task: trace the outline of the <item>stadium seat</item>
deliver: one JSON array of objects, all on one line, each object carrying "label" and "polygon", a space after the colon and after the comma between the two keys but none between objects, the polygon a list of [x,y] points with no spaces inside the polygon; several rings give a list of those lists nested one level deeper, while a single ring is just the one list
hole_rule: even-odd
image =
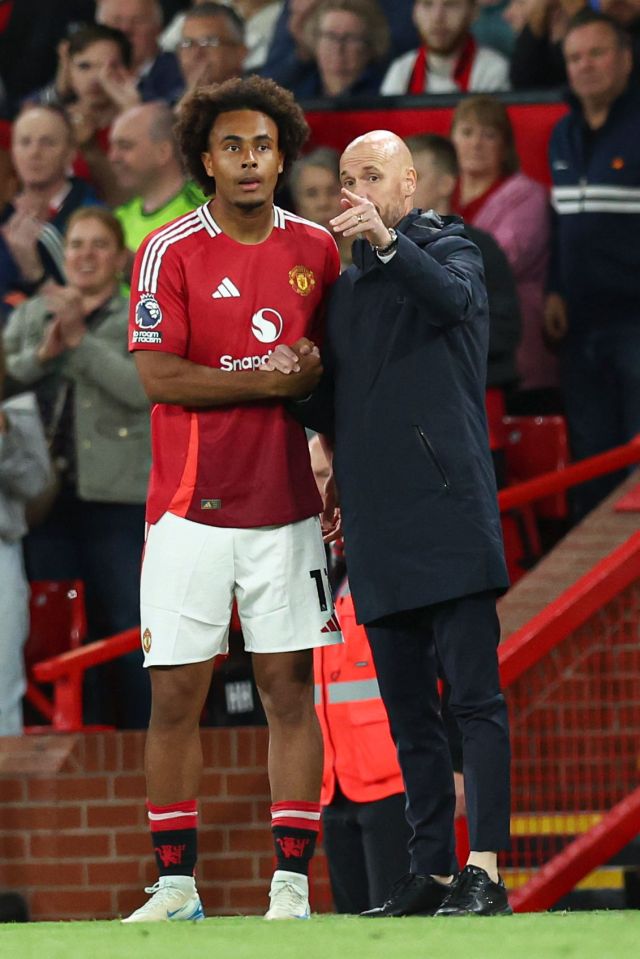
[{"label": "stadium seat", "polygon": [[493,451],[503,449],[506,444],[505,409],[505,401],[503,389],[497,388],[487,388],[485,395],[485,405],[489,435],[490,449]]},{"label": "stadium seat", "polygon": [[[506,416],[503,420],[506,432],[506,464],[508,485],[513,485],[533,478],[543,473],[552,472],[564,469],[570,461],[567,427],[565,417],[557,415],[549,416]],[[534,505],[536,515],[546,519],[567,519],[568,510],[566,493],[561,492],[537,501]]]},{"label": "stadium seat", "polygon": [[53,706],[33,677],[34,666],[40,661],[80,647],[86,636],[87,631],[84,598],[84,583],[80,580],[67,580],[59,581],[48,580],[31,582],[30,619],[30,630],[24,652],[27,675],[26,701],[50,723],[53,716]]}]

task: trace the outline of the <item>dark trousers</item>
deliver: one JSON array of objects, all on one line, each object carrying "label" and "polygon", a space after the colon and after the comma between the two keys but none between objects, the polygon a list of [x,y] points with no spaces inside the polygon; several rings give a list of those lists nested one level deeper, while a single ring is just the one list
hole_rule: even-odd
[{"label": "dark trousers", "polygon": [[[628,442],[640,432],[640,328],[608,329],[581,331],[569,336],[562,353],[562,380],[572,455],[578,461]],[[582,518],[621,483],[626,475],[624,470],[599,477],[573,489],[572,496],[575,518]]]},{"label": "dark trousers", "polygon": [[412,872],[419,874],[448,874],[455,870],[454,808],[455,796],[449,745],[441,714],[437,684],[439,663],[450,688],[449,706],[462,732],[463,770],[471,850],[496,851],[508,848],[510,811],[510,754],[507,709],[499,684],[497,656],[499,629],[494,594],[489,591],[390,616],[366,627],[374,658],[382,697],[389,716],[391,732],[396,744],[407,795],[407,818],[413,831],[409,844]]},{"label": "dark trousers", "polygon": [[[144,505],[114,504],[82,501],[66,489],[59,497],[45,521],[30,532],[25,541],[27,573],[30,580],[78,578],[84,580],[89,640],[99,639],[138,625],[140,621],[139,585],[141,558],[144,541]],[[141,650],[137,650],[110,664],[87,671],[85,685],[85,722],[114,724],[122,728],[147,728],[150,710],[150,685]]]},{"label": "dark trousers", "polygon": [[409,871],[408,841],[411,834],[405,815],[405,794],[401,793],[371,802],[356,802],[346,798],[338,788],[334,799],[323,811],[323,832],[331,885],[335,906],[338,913],[358,914],[366,910],[382,905],[389,895],[394,882]]}]

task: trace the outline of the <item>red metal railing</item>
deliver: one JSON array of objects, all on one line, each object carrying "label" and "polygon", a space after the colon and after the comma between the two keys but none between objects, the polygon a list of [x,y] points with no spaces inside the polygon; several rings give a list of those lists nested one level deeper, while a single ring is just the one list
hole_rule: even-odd
[{"label": "red metal railing", "polygon": [[502,859],[502,867],[516,912],[547,909],[596,866],[606,862],[640,832],[640,647],[640,531],[620,546],[499,647],[502,680],[510,710],[512,753],[512,851]]},{"label": "red metal railing", "polygon": [[543,474],[525,482],[499,490],[498,502],[502,512],[541,499],[550,494],[558,492],[605,474],[616,471],[630,465],[640,462],[640,434],[628,443],[601,454],[570,465],[561,470]]},{"label": "red metal railing", "polygon": [[52,725],[54,730],[64,732],[74,732],[83,730],[82,707],[82,685],[84,672],[91,667],[102,664],[134,651],[140,647],[140,627],[135,627],[108,638],[90,643],[85,646],[42,661],[33,667],[33,676],[36,681],[43,683],[54,683]]}]

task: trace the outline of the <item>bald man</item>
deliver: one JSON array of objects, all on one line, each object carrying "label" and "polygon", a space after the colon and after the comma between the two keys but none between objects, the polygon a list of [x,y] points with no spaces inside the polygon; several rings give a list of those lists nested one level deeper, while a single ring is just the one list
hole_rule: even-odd
[{"label": "bald man", "polygon": [[[509,742],[506,706],[500,689],[497,659],[499,632],[495,597],[508,586],[484,405],[489,322],[481,254],[465,236],[461,219],[411,210],[417,177],[407,145],[391,132],[376,131],[352,141],[340,160],[343,211],[331,221],[335,234],[353,239],[353,262],[333,287],[323,358],[326,373],[319,391],[299,408],[307,425],[333,437],[335,474],[343,521],[348,571],[358,621],[365,624],[406,787],[411,870],[381,907],[367,912],[366,916],[508,914],[511,910],[497,867],[497,851],[509,847]],[[450,706],[462,731],[465,790],[472,850],[467,865],[458,874],[454,850],[454,780],[438,694],[439,669],[451,685]],[[326,496],[326,529],[335,521],[331,491]],[[287,362],[286,351],[276,350],[274,363]]]},{"label": "bald man", "polygon": [[109,158],[119,187],[127,194],[132,195],[132,199],[114,210],[124,229],[126,248],[134,254],[143,239],[153,230],[194,209],[204,201],[204,196],[198,187],[186,178],[179,154],[173,128],[175,119],[171,108],[163,102],[154,102],[133,107],[118,116],[111,129]]}]

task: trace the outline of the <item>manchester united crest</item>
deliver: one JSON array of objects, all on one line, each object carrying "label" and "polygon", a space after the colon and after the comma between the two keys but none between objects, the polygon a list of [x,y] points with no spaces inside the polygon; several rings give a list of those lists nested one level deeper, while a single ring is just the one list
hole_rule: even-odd
[{"label": "manchester united crest", "polygon": [[316,279],[313,271],[306,267],[298,264],[289,271],[289,282],[293,289],[301,296],[307,296],[312,292],[316,284]]},{"label": "manchester united crest", "polygon": [[145,628],[145,629],[142,635],[142,644],[145,654],[148,654],[150,652],[152,641],[152,634],[149,628]]}]

